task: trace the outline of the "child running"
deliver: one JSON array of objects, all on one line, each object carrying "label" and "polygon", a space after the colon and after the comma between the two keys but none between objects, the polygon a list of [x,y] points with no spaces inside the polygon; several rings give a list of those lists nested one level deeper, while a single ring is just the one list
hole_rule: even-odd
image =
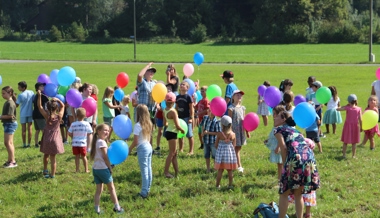
[{"label": "child running", "polygon": [[238,165],[237,164],[237,160],[235,152],[234,147],[236,147],[236,139],[235,134],[232,130],[232,121],[231,117],[225,115],[221,118],[220,122],[222,126],[222,132],[218,132],[215,143],[216,150],[215,161],[215,169],[218,170],[216,181],[216,188],[220,190],[220,183],[222,176],[224,170],[227,170],[228,174],[229,182],[228,188],[231,189],[233,188],[233,174],[232,170],[237,169]]},{"label": "child running", "polygon": [[342,133],[341,140],[343,143],[343,148],[342,152],[343,154],[343,158],[346,158],[346,154],[347,144],[352,144],[352,157],[356,159],[356,144],[360,142],[360,133],[362,129],[361,108],[357,106],[358,104],[357,98],[355,94],[350,94],[347,99],[349,103],[345,106],[336,109],[339,111],[346,111],[346,118],[343,129]]},{"label": "child running", "polygon": [[103,212],[100,209],[100,200],[101,194],[103,190],[103,184],[107,184],[111,199],[114,204],[113,211],[117,213],[123,213],[124,210],[119,204],[114,185],[112,175],[112,167],[107,155],[107,149],[108,147],[106,141],[110,132],[110,127],[106,124],[101,124],[96,127],[95,134],[93,140],[91,144],[91,148],[90,159],[94,161],[93,167],[93,171],[94,181],[96,185],[96,192],[94,198],[95,207],[95,212],[99,214]]},{"label": "child running", "polygon": [[[373,128],[366,130],[364,130],[364,138],[362,144],[361,142],[361,146],[364,146],[369,139],[370,142],[370,150],[374,150],[375,146],[375,143],[374,138],[375,134],[380,135],[378,123]],[[368,100],[368,105],[365,111],[369,110],[373,110],[374,111],[378,114],[379,113],[377,105],[378,105],[378,99],[376,95],[371,95]]]},{"label": "child running", "polygon": [[[268,117],[270,114],[269,110],[269,106],[265,103],[265,100],[263,96],[258,95],[258,100],[257,105],[258,103],[258,109],[257,114],[262,116],[263,122],[265,127],[266,126],[267,126],[268,121]],[[263,85],[267,87],[267,89],[270,85],[269,81],[264,81]]]},{"label": "child running", "polygon": [[329,126],[331,123],[332,127],[332,133],[335,134],[336,132],[336,124],[338,124],[342,123],[342,119],[341,114],[340,112],[336,110],[339,106],[340,108],[340,98],[338,97],[338,93],[336,87],[334,86],[330,86],[327,88],[329,88],[332,94],[332,96],[328,103],[327,104],[327,109],[323,117],[323,123],[325,124],[326,128],[326,134],[330,134],[330,130]]}]

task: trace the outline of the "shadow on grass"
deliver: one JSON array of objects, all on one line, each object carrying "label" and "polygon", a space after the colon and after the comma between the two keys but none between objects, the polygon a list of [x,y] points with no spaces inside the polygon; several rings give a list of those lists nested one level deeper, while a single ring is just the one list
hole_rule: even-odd
[{"label": "shadow on grass", "polygon": [[42,173],[40,172],[32,172],[34,171],[30,172],[23,173],[14,178],[4,182],[5,184],[9,183],[14,184],[22,184],[26,182],[30,182],[40,180],[42,176]]},{"label": "shadow on grass", "polygon": [[140,184],[141,182],[141,175],[140,170],[135,170],[137,171],[132,171],[126,174],[121,175],[117,176],[113,176],[113,179],[114,183],[124,183],[126,181],[130,182],[128,183]]}]

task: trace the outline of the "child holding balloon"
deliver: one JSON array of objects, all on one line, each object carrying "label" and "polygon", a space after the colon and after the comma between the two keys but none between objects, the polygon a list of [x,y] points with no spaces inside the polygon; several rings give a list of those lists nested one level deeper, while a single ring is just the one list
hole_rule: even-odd
[{"label": "child holding balloon", "polygon": [[105,88],[104,94],[102,99],[103,119],[104,123],[108,124],[110,127],[110,132],[108,140],[109,141],[112,134],[112,128],[113,120],[115,116],[115,110],[113,109],[119,109],[120,107],[120,105],[113,105],[112,100],[113,95],[114,93],[114,89],[111,87],[109,86]]},{"label": "child holding balloon", "polygon": [[328,88],[330,89],[332,96],[327,104],[327,109],[323,117],[323,123],[325,124],[326,128],[326,134],[330,134],[330,130],[329,126],[331,123],[332,127],[332,131],[334,135],[336,132],[336,124],[338,124],[342,123],[342,118],[340,112],[336,110],[339,106],[340,108],[340,99],[338,96],[337,90],[335,86],[329,86]]},{"label": "child holding balloon", "polygon": [[215,158],[216,150],[215,143],[216,137],[219,132],[221,132],[220,122],[216,117],[211,111],[208,107],[205,111],[209,114],[204,116],[200,125],[202,130],[201,138],[203,138],[202,142],[204,143],[204,157],[206,160],[206,165],[207,171],[209,174],[210,170],[210,155],[214,160]]},{"label": "child holding balloon", "polygon": [[203,149],[204,148],[204,144],[202,134],[202,126],[201,124],[204,116],[207,115],[209,107],[209,101],[206,96],[207,86],[202,86],[201,89],[201,94],[202,98],[195,106],[196,110],[196,114],[198,121],[199,125],[198,126],[198,134],[201,145],[199,149]]},{"label": "child holding balloon", "polygon": [[[319,81],[315,81],[314,83],[313,81],[311,88],[312,86],[313,93],[311,95],[311,101],[315,108],[316,112],[321,120],[322,120],[322,110],[323,104],[320,103],[317,99],[316,94],[317,90],[323,86],[321,82]],[[318,132],[319,136],[323,138],[326,136],[322,134],[322,132],[320,126],[318,128]]]},{"label": "child holding balloon", "polygon": [[112,169],[111,164],[108,157],[107,152],[108,147],[106,141],[108,137],[110,132],[110,127],[106,124],[99,124],[96,128],[93,140],[91,146],[90,159],[95,161],[92,168],[94,179],[96,186],[96,192],[94,197],[94,201],[95,207],[94,205],[95,212],[99,214],[101,213],[100,206],[100,200],[101,194],[103,190],[103,184],[106,184],[109,190],[112,202],[114,203],[114,212],[123,214],[124,210],[119,204],[114,185],[112,175]]},{"label": "child holding balloon", "polygon": [[[232,106],[232,96],[235,90],[238,90],[238,88],[234,83],[234,74],[232,71],[228,70],[225,70],[222,75],[220,75],[225,83],[227,84],[225,94],[225,100],[227,104],[227,109],[231,104]],[[225,115],[228,115],[228,109],[225,113]]]},{"label": "child holding balloon", "polygon": [[264,81],[263,85],[261,89],[259,87],[259,89],[264,91],[264,92],[260,91],[262,93],[259,93],[258,98],[258,103],[257,101],[258,107],[258,109],[257,114],[262,116],[263,122],[265,127],[266,126],[267,126],[268,121],[268,117],[270,114],[268,105],[265,102],[263,95],[264,94],[266,87],[267,89],[270,85],[270,82],[268,81]]},{"label": "child holding balloon", "polygon": [[[369,139],[370,142],[370,150],[374,150],[375,146],[374,138],[375,134],[380,135],[379,128],[378,124],[376,122],[376,124],[373,128],[366,130],[364,130],[364,138],[362,143],[361,144],[363,147]],[[371,95],[368,100],[368,105],[365,111],[369,110],[373,110],[374,111],[378,114],[379,113],[377,105],[378,105],[378,99],[376,95]]]}]

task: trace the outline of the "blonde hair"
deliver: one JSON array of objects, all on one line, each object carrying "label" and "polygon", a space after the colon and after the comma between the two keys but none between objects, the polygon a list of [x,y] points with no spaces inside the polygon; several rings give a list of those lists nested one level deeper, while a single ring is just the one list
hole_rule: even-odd
[{"label": "blonde hair", "polygon": [[81,107],[76,110],[76,115],[79,121],[82,121],[86,116],[86,109]]},{"label": "blonde hair", "polygon": [[232,132],[232,124],[228,124],[227,126],[221,125],[222,127],[222,132],[226,134],[228,134]]},{"label": "blonde hair", "polygon": [[96,153],[96,145],[98,137],[98,132],[103,130],[105,127],[109,127],[108,125],[103,123],[104,124],[101,124],[97,125],[94,136],[93,135],[93,139],[91,145],[90,160],[93,160]]},{"label": "blonde hair", "polygon": [[136,111],[136,123],[139,122],[142,129],[143,138],[149,141],[151,135],[152,129],[152,123],[150,119],[150,114],[147,106],[143,104],[138,104],[135,109]]},{"label": "blonde hair", "polygon": [[91,85],[93,90],[92,91],[93,94],[98,95],[99,94],[99,90],[97,86],[94,84],[90,84],[90,87]]},{"label": "blonde hair", "polygon": [[102,97],[103,101],[105,98],[110,98],[113,93],[114,93],[114,89],[112,87],[108,86],[108,88],[107,86],[104,92],[103,99]]},{"label": "blonde hair", "polygon": [[[376,104],[377,102],[376,107],[377,105],[379,101],[378,102],[378,97],[375,95],[371,95],[368,100],[368,102],[373,99],[376,100]],[[369,104],[366,106],[369,107]]]},{"label": "blonde hair", "polygon": [[128,94],[129,95],[125,95],[123,98],[122,103],[125,101],[128,101],[129,103],[130,99],[130,95]]},{"label": "blonde hair", "polygon": [[202,85],[201,90],[203,89],[205,92],[207,90],[208,86],[203,86]]}]

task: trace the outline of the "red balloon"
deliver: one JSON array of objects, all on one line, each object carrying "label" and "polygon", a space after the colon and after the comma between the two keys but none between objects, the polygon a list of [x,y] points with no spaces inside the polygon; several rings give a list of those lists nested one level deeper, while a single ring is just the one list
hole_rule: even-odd
[{"label": "red balloon", "polygon": [[260,122],[260,120],[257,114],[252,112],[249,112],[245,117],[243,121],[243,126],[245,130],[249,132],[255,130],[258,126]]},{"label": "red balloon", "polygon": [[92,98],[89,98],[85,99],[82,103],[82,105],[80,106],[86,110],[86,117],[88,117],[92,116],[95,112],[97,108],[97,102]]},{"label": "red balloon", "polygon": [[123,88],[128,85],[129,81],[129,76],[124,72],[120,72],[117,77],[116,80],[117,83],[120,88]]}]

